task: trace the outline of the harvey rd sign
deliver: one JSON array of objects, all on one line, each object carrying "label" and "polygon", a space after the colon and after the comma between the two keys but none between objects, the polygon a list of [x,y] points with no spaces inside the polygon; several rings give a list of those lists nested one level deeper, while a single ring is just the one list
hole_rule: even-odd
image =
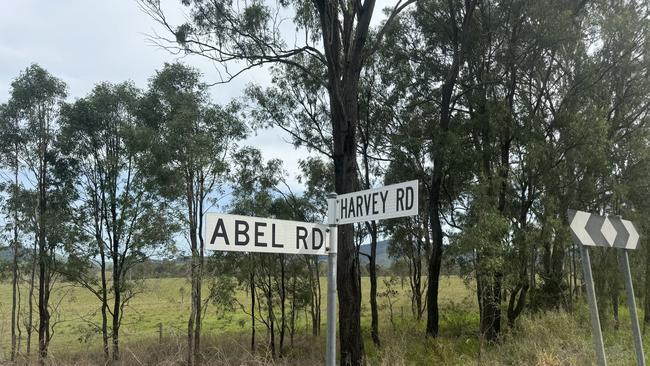
[{"label": "harvey rd sign", "polygon": [[352,223],[416,215],[418,214],[418,180],[404,182],[373,189],[338,195],[337,202],[336,222],[338,225]]},{"label": "harvey rd sign", "polygon": [[253,252],[322,255],[327,255],[325,244],[329,239],[329,234],[326,225],[292,221],[224,214],[206,213],[206,249],[220,251]]}]

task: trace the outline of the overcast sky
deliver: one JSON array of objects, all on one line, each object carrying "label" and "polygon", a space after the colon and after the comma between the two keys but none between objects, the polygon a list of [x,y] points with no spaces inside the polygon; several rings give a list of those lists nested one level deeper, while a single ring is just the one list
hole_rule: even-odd
[{"label": "overcast sky", "polygon": [[[147,40],[147,35],[158,29],[157,24],[140,10],[135,0],[92,1],[88,0],[61,0],[55,1],[39,0],[4,1],[0,19],[0,102],[7,101],[11,81],[32,63],[38,63],[52,74],[67,82],[70,100],[86,95],[96,83],[103,81],[117,82],[132,80],[139,88],[145,88],[149,77],[166,62],[180,60],[166,51],[150,44]],[[297,151],[287,142],[287,136],[276,130],[265,130],[248,139],[245,143],[260,148],[263,152],[265,159],[281,158],[295,185],[293,177],[298,173],[297,160],[306,156],[306,151]],[[215,102],[223,104],[234,98],[239,97],[243,88],[250,83],[269,84],[268,72],[258,69],[246,73],[227,85],[217,85],[210,89]],[[208,82],[217,80],[215,66],[203,58],[194,56],[182,58],[182,61],[198,68]],[[178,0],[162,0],[171,20],[180,20],[183,16],[183,8]],[[390,0],[378,1],[374,21],[376,25],[383,17],[378,10],[394,2]]]}]

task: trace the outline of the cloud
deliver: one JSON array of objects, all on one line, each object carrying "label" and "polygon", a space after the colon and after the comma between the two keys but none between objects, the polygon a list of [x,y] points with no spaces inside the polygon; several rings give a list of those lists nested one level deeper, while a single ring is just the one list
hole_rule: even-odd
[{"label": "cloud", "polygon": [[[207,82],[218,81],[215,65],[201,57],[178,57],[147,42],[147,35],[157,30],[162,32],[156,23],[141,11],[135,0],[95,1],[77,0],[43,1],[33,0],[5,1],[0,17],[0,81],[0,102],[8,99],[9,87],[12,80],[31,63],[37,63],[68,84],[69,97],[73,99],[84,96],[99,82],[106,81],[117,82],[132,80],[139,88],[146,88],[148,79],[166,62],[181,61],[194,66],[201,70]],[[292,176],[292,186],[297,184],[293,178],[298,171],[297,160],[307,156],[305,149],[295,150],[285,133],[276,129],[260,131],[243,143],[260,147],[266,159],[279,158],[285,161],[285,167]],[[215,102],[223,104],[240,95],[248,83],[270,84],[270,76],[267,68],[254,68],[226,85],[216,85],[209,90]],[[178,0],[163,1],[169,19],[176,24],[184,20],[183,7]],[[388,0],[382,0],[376,4],[374,24],[378,24],[383,17],[381,10],[392,3]],[[286,39],[294,39],[292,34]]]}]

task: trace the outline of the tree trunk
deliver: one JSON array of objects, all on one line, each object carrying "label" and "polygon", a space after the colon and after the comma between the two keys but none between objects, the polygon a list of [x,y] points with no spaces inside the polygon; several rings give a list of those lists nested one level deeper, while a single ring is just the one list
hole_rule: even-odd
[{"label": "tree trunk", "polygon": [[18,320],[17,317],[17,302],[18,280],[18,251],[17,230],[18,229],[14,228],[14,235],[12,270],[12,293],[11,336],[11,361],[14,362],[16,358],[17,348],[17,335],[16,333]]},{"label": "tree trunk", "polygon": [[197,357],[200,351],[197,347],[200,341],[198,337],[200,336],[200,325],[201,293],[200,295],[201,285],[199,277],[200,266],[199,261],[199,256],[195,248],[192,255],[191,272],[192,291],[191,289],[191,311],[190,318],[188,322],[188,365],[194,365],[199,363]]},{"label": "tree trunk", "polygon": [[415,238],[417,244],[416,251],[414,256],[413,263],[412,290],[414,295],[415,305],[415,315],[417,320],[421,320],[423,312],[422,291],[422,244],[420,238]]},{"label": "tree trunk", "polygon": [[108,363],[110,359],[110,354],[108,336],[108,289],[106,267],[106,247],[102,237],[104,215],[103,214],[103,209],[106,203],[104,194],[100,196],[98,193],[99,190],[96,184],[94,187],[95,193],[93,202],[94,208],[95,239],[100,257],[101,294],[100,292],[102,324],[102,342],[105,362]]},{"label": "tree trunk", "polygon": [[501,310],[500,306],[501,302],[501,290],[502,274],[497,272],[487,276],[483,276],[485,281],[482,290],[482,296],[481,333],[488,341],[495,342],[499,339],[501,331]]},{"label": "tree trunk", "polygon": [[519,317],[523,310],[525,303],[526,296],[529,286],[527,282],[522,282],[516,286],[511,292],[507,310],[508,324],[509,327],[513,327],[517,318]]},{"label": "tree trunk", "polygon": [[[377,300],[377,270],[376,263],[377,241],[377,226],[376,221],[364,222],[371,239],[370,247],[370,251],[368,268],[370,280],[370,294],[371,316],[371,337],[375,346],[380,347],[379,326]],[[362,157],[364,172],[364,189],[371,189],[370,176],[370,161],[368,152],[370,145],[370,126],[371,126],[369,106],[371,99],[371,93],[368,92],[366,104],[368,105],[364,123],[358,122],[362,150]]]},{"label": "tree trunk", "polygon": [[377,270],[376,266],[377,244],[377,226],[375,220],[370,223],[371,229],[371,249],[369,265],[370,285],[371,322],[371,336],[375,345],[378,347],[380,346],[380,341],[378,325],[377,285]]},{"label": "tree trunk", "polygon": [[619,294],[615,285],[615,280],[612,286],[613,287],[611,295],[612,307],[614,322],[614,326],[615,330],[618,330],[620,326],[619,311]]},{"label": "tree trunk", "polygon": [[50,318],[49,308],[48,308],[50,292],[50,263],[49,252],[47,246],[45,222],[47,201],[46,196],[46,187],[47,183],[46,174],[47,166],[45,160],[45,145],[42,144],[41,151],[38,182],[38,219],[39,275],[39,299],[38,303],[39,317],[39,325],[38,329],[39,339],[39,363],[44,364],[48,354]]},{"label": "tree trunk", "polygon": [[318,294],[316,286],[317,276],[317,268],[318,264],[316,259],[315,263],[316,269],[312,269],[312,259],[308,257],[306,261],[309,273],[309,278],[311,294],[310,301],[310,308],[309,308],[312,324],[312,336],[317,336],[319,331],[318,324],[319,321],[317,315],[317,305],[319,293]]},{"label": "tree trunk", "polygon": [[119,267],[113,267],[113,284],[114,294],[112,324],[112,346],[113,360],[117,362],[120,358],[119,345],[119,337],[121,302],[122,293],[121,278],[124,275],[120,272],[123,270]]},{"label": "tree trunk", "polygon": [[[327,87],[329,99],[333,141],[333,156],[336,193],[343,194],[355,191],[358,181],[356,155],[356,132],[358,121],[358,99],[359,81],[365,55],[364,51],[375,2],[374,0],[367,0],[358,6],[350,4],[350,11],[341,12],[338,1],[315,0],[314,4],[319,14],[324,51],[327,67]],[[354,241],[354,229],[351,224],[338,226],[338,255],[337,278],[339,308],[340,360],[341,365],[358,365],[364,363],[364,355],[360,321],[361,309],[361,291],[359,261]]]},{"label": "tree trunk", "polygon": [[[338,226],[338,256],[337,279],[339,310],[339,326],[341,358],[341,365],[362,365],[364,355],[360,321],[361,309],[361,295],[360,272],[358,255],[354,241],[354,229],[352,224]],[[339,195],[355,191],[357,183],[356,145],[357,101],[358,79],[343,86],[338,80],[331,80],[339,76],[330,73],[330,96],[331,112],[334,135],[335,190]]]},{"label": "tree trunk", "polygon": [[646,244],[642,246],[645,248],[645,275],[644,298],[644,315],[643,319],[644,327],[643,325],[644,335],[647,324],[650,324],[650,249],[647,245],[647,240],[643,239],[642,244]]},{"label": "tree trunk", "polygon": [[203,258],[203,252],[201,249],[199,255],[198,271],[198,275],[196,279],[196,285],[197,289],[196,292],[197,296],[196,303],[196,317],[194,333],[194,356],[198,365],[202,362],[201,355],[201,350],[200,346],[201,342],[202,320],[202,292]]},{"label": "tree trunk", "polygon": [[202,209],[201,202],[202,193],[200,190],[201,184],[195,184],[195,177],[193,173],[190,173],[186,180],[187,187],[186,192],[187,216],[189,224],[190,247],[192,256],[191,263],[191,313],[188,322],[188,336],[187,340],[188,344],[187,363],[191,366],[200,364],[200,351],[201,319],[201,288],[203,257],[203,245],[199,243],[198,221],[202,219],[202,213],[198,212]]},{"label": "tree trunk", "polygon": [[[17,202],[14,203],[13,222],[13,232],[14,236],[13,240],[12,277],[12,293],[11,338],[11,354],[10,359],[13,363],[16,359],[17,347],[17,336],[16,334],[18,321],[17,316],[17,304],[18,282],[18,257],[19,253],[18,246],[19,248],[18,239],[18,211]],[[15,146],[16,152],[15,156],[14,185],[14,200],[18,200],[18,147]]]},{"label": "tree trunk", "polygon": [[291,306],[290,331],[290,345],[293,349],[294,342],[294,338],[296,327],[295,329],[296,321],[296,277],[295,272],[292,279],[291,292],[292,299]]},{"label": "tree trunk", "polygon": [[285,335],[286,325],[286,300],[285,267],[285,257],[281,253],[280,257],[281,271],[280,300],[281,312],[280,337],[279,348],[279,354],[281,358],[283,353]]},{"label": "tree trunk", "polygon": [[441,89],[440,120],[440,132],[435,140],[432,154],[433,168],[429,197],[429,217],[433,248],[429,262],[427,298],[427,325],[426,332],[428,336],[437,337],[439,330],[439,314],[438,303],[439,281],[443,251],[443,237],[441,213],[441,192],[444,175],[444,165],[446,158],[446,153],[443,139],[449,130],[452,114],[452,97],[461,66],[464,62],[464,37],[469,27],[473,12],[476,6],[476,1],[465,1],[465,12],[460,30],[457,25],[456,13],[451,4],[449,11],[452,28],[456,30],[452,39],[453,46],[452,63],[448,71]]},{"label": "tree trunk", "polygon": [[31,342],[33,330],[33,302],[35,282],[37,264],[38,252],[37,254],[38,246],[38,234],[36,234],[32,253],[32,259],[30,279],[29,285],[28,296],[28,309],[27,332],[27,341],[26,352],[28,356],[31,354]]},{"label": "tree trunk", "polygon": [[316,331],[315,335],[320,335],[321,325],[321,301],[322,297],[321,296],[322,292],[321,291],[320,270],[318,260],[318,258],[313,258],[315,265],[316,287],[315,300],[316,298],[316,316],[315,321],[316,319]]},{"label": "tree trunk", "polygon": [[[102,248],[100,251],[100,263],[101,285],[101,293],[102,299],[101,297],[102,333],[102,338],[105,361],[108,362],[110,357],[109,353],[108,336],[108,330],[107,326],[108,322],[107,316],[108,304],[107,290],[106,271],[105,254]],[[102,242],[98,241],[98,245],[103,248]]]},{"label": "tree trunk", "polygon": [[[441,168],[438,172],[434,167],[433,182],[430,194],[430,204],[429,211],[432,241],[433,246],[428,268],[427,308],[427,320],[426,335],[433,337],[437,337],[439,333],[439,313],[438,304],[439,280],[443,250],[443,235],[439,210],[440,201],[439,200],[442,175]],[[437,166],[440,164],[433,163]]]},{"label": "tree trunk", "polygon": [[251,263],[251,270],[249,280],[250,284],[251,300],[251,352],[255,352],[255,300],[256,302],[255,295],[255,275],[253,267],[253,263]]},{"label": "tree trunk", "polygon": [[269,345],[271,352],[272,358],[274,359],[276,358],[275,335],[275,329],[274,324],[275,326],[272,300],[273,302],[272,293],[272,281],[270,273],[269,273],[267,278],[268,282],[267,293],[267,299],[268,319],[269,341]]},{"label": "tree trunk", "polygon": [[201,356],[201,346],[202,316],[203,312],[202,307],[202,288],[203,270],[205,254],[204,250],[203,225],[204,214],[203,211],[203,201],[205,196],[204,187],[205,179],[202,171],[200,171],[195,206],[199,208],[195,210],[195,235],[198,239],[198,251],[199,257],[197,283],[198,290],[197,291],[198,296],[197,303],[197,317],[195,325],[195,344],[194,348],[195,356],[199,363],[202,361]]}]

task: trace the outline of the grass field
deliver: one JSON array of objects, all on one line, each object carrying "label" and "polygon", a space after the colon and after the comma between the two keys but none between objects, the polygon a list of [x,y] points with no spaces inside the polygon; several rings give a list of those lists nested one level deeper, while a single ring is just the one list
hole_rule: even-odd
[{"label": "grass field", "polygon": [[[467,285],[458,277],[444,277],[441,286],[441,336],[434,340],[423,337],[424,323],[412,319],[408,297],[408,283],[406,279],[403,290],[398,280],[395,287],[400,293],[393,305],[393,322],[390,321],[390,310],[385,298],[380,298],[382,348],[375,348],[369,337],[370,312],[368,302],[368,278],[363,279],[364,298],[362,324],[365,330],[364,339],[369,364],[396,365],[591,365],[594,361],[588,313],[585,306],[581,306],[573,313],[559,312],[524,315],[516,327],[505,331],[503,342],[498,345],[483,344],[477,335],[479,318],[473,287]],[[184,279],[152,279],[146,281],[142,292],[133,299],[124,316],[121,341],[125,364],[177,364],[182,362],[186,323],[189,312],[189,283]],[[206,357],[212,364],[306,364],[323,363],[324,336],[313,338],[303,318],[294,348],[284,358],[273,361],[261,346],[254,354],[248,348],[250,318],[241,312],[217,314],[213,306],[207,309],[203,330]],[[53,297],[54,302],[60,301],[60,312],[50,350],[55,364],[93,364],[101,361],[101,336],[88,321],[99,321],[98,301],[86,290],[68,285],[59,285]],[[604,331],[609,365],[634,365],[634,351],[627,313],[622,310],[620,330],[616,330],[609,324]],[[7,360],[10,337],[11,288],[4,282],[0,287],[0,341],[2,360]],[[258,329],[258,344],[264,345],[267,336],[263,328]],[[163,324],[163,345],[159,344],[159,323]],[[241,302],[247,302],[246,295],[243,291],[239,294]],[[35,333],[31,349],[37,349]],[[384,284],[381,278],[379,292],[383,291]],[[323,280],[323,292],[327,283]]]}]

